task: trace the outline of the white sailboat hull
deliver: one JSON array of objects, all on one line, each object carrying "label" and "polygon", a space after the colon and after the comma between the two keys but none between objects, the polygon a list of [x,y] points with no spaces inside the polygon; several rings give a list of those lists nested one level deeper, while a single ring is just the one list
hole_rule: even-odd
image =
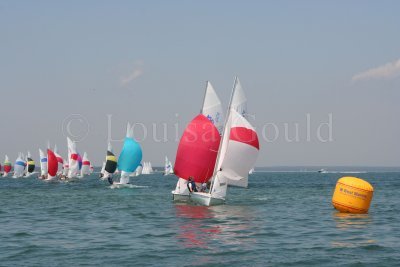
[{"label": "white sailboat hull", "polygon": [[173,196],[173,201],[179,201],[177,202],[182,201],[182,202],[185,201],[189,201],[190,197],[189,194],[187,194],[176,192],[175,190],[171,192]]},{"label": "white sailboat hull", "polygon": [[211,194],[207,193],[198,192],[194,192],[190,194],[190,200],[198,204],[205,206],[209,206],[220,205],[225,203],[225,199],[211,196]]}]

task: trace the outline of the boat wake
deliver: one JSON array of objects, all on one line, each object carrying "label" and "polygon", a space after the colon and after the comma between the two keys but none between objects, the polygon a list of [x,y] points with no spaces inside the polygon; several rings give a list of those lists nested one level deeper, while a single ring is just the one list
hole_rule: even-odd
[{"label": "boat wake", "polygon": [[133,189],[134,188],[147,188],[150,186],[140,186],[132,184],[123,184],[115,183],[111,185],[110,188],[113,189],[129,188]]}]

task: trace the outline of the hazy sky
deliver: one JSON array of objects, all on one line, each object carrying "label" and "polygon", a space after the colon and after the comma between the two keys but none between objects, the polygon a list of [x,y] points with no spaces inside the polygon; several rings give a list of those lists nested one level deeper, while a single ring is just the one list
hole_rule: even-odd
[{"label": "hazy sky", "polygon": [[[138,123],[135,132],[143,147],[144,160],[151,160],[154,166],[162,164],[166,154],[174,161],[177,145],[175,129],[177,124],[179,138],[185,126],[200,111],[206,80],[210,80],[226,107],[235,75],[239,76],[248,99],[248,111],[256,116],[251,121],[259,133],[261,152],[256,166],[295,165],[359,165],[400,166],[400,104],[400,1],[392,1],[10,1],[0,0],[0,91],[2,122],[0,145],[0,161],[7,153],[13,161],[19,152],[30,151],[38,161],[38,147],[45,148],[47,141],[58,146],[61,153],[66,156],[66,133],[80,140],[78,146],[79,152],[87,151],[95,165],[100,165],[105,156],[108,134],[108,116],[112,120],[111,137],[115,140],[124,138],[127,121]],[[119,153],[122,143],[113,140],[115,151]],[[298,141],[294,138],[296,123],[299,129]],[[147,127],[147,137],[143,140],[143,126]],[[307,116],[312,123],[307,128]],[[165,123],[167,136],[163,139]],[[157,132],[153,139],[154,124]],[[332,135],[329,141],[329,128]]]}]

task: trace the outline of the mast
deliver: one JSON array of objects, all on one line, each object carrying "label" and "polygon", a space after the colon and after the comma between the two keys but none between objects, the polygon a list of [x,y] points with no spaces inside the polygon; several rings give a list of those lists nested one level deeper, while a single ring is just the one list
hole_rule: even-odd
[{"label": "mast", "polygon": [[223,144],[225,135],[227,134],[227,130],[226,128],[230,115],[230,111],[232,103],[232,101],[235,91],[237,80],[237,76],[235,76],[235,78],[233,86],[229,104],[227,112],[227,115],[225,119],[223,132],[220,144],[219,145],[218,153],[214,168],[209,194],[211,195],[212,190],[214,186],[215,178],[216,175],[218,171],[218,165],[221,153],[221,149]]}]

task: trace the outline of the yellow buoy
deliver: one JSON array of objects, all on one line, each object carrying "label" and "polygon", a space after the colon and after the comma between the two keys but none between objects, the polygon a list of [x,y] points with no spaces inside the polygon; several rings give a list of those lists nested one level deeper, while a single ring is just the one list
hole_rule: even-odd
[{"label": "yellow buoy", "polygon": [[337,182],[334,193],[332,199],[332,203],[335,208],[341,212],[356,213],[368,213],[373,194],[373,187],[367,182],[359,178],[353,177],[341,177]]}]

